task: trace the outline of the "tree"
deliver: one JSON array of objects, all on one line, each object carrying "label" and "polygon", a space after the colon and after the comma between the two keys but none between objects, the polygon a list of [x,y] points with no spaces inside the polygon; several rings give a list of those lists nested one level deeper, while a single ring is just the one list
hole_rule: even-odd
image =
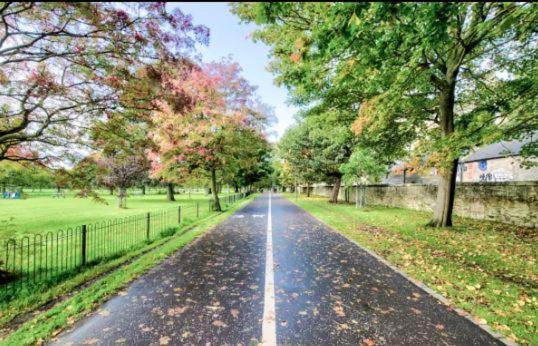
[{"label": "tree", "polygon": [[273,185],[278,186],[285,192],[287,188],[290,188],[290,191],[294,191],[295,184],[295,180],[292,173],[291,166],[285,161],[277,157],[273,162],[273,166],[274,170],[272,179],[274,183]]},{"label": "tree", "polygon": [[25,170],[23,166],[17,163],[8,162],[4,162],[0,164],[0,182],[2,189],[1,193],[6,192],[7,186],[25,186],[28,182],[27,175]]},{"label": "tree", "polygon": [[138,156],[127,156],[125,157],[106,157],[102,159],[103,163],[107,170],[107,173],[104,179],[108,184],[117,188],[118,190],[118,208],[126,208],[127,189],[134,186],[147,177],[147,173],[149,168],[149,164],[145,158]]},{"label": "tree", "polygon": [[350,125],[353,120],[353,115],[345,116],[334,110],[321,107],[314,107],[304,112],[297,127],[292,129],[285,135],[280,144],[280,150],[283,159],[290,164],[297,178],[306,184],[309,193],[309,185],[315,182],[325,181],[334,184],[330,199],[330,203],[337,203],[342,177],[340,166],[348,161],[355,143],[354,137],[350,129]]},{"label": "tree", "polygon": [[240,139],[242,142],[235,145],[242,150],[237,152],[236,159],[233,166],[228,166],[223,172],[224,177],[224,182],[234,187],[235,192],[238,192],[239,187],[245,186],[251,188],[258,188],[271,186],[270,178],[273,172],[273,168],[271,160],[271,155],[269,145],[264,138],[257,136],[247,136]]},{"label": "tree", "polygon": [[[137,71],[136,67],[158,60],[183,56],[192,48],[195,42],[207,42],[208,28],[192,25],[192,18],[179,10],[167,11],[164,3],[75,3],[69,2],[53,3],[5,2],[0,5],[0,140],[0,160],[40,160],[69,152],[73,146],[86,139],[85,130],[92,125],[92,121],[112,110],[127,106],[122,102],[122,85]],[[18,155],[12,148],[31,148],[39,151],[39,155],[30,157]]]},{"label": "tree", "polygon": [[239,65],[224,62],[204,65],[200,67],[189,65],[172,66],[163,84],[169,86],[170,93],[161,104],[161,110],[154,112],[152,117],[153,129],[151,136],[157,145],[157,149],[152,152],[153,176],[160,176],[170,181],[181,182],[187,180],[189,176],[205,172],[209,175],[215,210],[221,211],[217,185],[217,173],[243,166],[242,161],[249,159],[248,152],[249,148],[256,148],[252,144],[263,139],[260,132],[261,124],[265,119],[265,115],[259,113],[250,101],[255,89],[240,75]]},{"label": "tree", "polygon": [[106,166],[101,153],[95,153],[85,157],[76,164],[71,170],[67,171],[67,174],[69,178],[70,185],[73,189],[78,190],[76,197],[87,198],[85,197],[90,197],[95,201],[106,204],[105,200],[99,196],[95,189],[98,185],[103,185],[113,189],[114,186],[108,178],[109,173]]},{"label": "tree", "polygon": [[286,170],[288,181],[295,188],[298,183],[303,183],[307,185],[307,194],[309,197],[310,191],[310,185],[320,181],[320,177],[315,170],[312,164],[315,154],[313,144],[310,140],[306,124],[302,123],[290,128],[286,131],[279,143],[278,150],[279,157],[283,160],[283,168],[288,168]]},{"label": "tree", "polygon": [[415,144],[417,155],[428,154],[428,163],[434,166],[440,174],[436,206],[430,226],[451,226],[458,157],[467,149],[501,139],[528,135],[538,128],[533,110],[536,106],[536,30],[532,23],[536,22],[536,4],[522,3],[319,3],[261,3],[234,5],[234,10],[243,20],[257,23],[262,26],[253,37],[272,45],[275,59],[270,67],[279,75],[277,80],[290,88],[295,102],[305,104],[316,101],[342,109],[360,110],[353,131],[388,157]]},{"label": "tree", "polygon": [[53,177],[53,182],[56,188],[58,193],[60,193],[62,188],[68,188],[70,184],[70,177],[66,169],[62,168],[58,168],[60,169],[55,170]]},{"label": "tree", "polygon": [[362,185],[366,182],[378,182],[379,177],[387,171],[387,165],[380,161],[379,157],[376,157],[374,151],[363,148],[357,147],[353,152],[348,162],[343,164],[340,168],[341,172],[342,172],[344,181],[359,185],[356,191],[356,207],[363,207],[365,204],[365,200],[364,189]]}]

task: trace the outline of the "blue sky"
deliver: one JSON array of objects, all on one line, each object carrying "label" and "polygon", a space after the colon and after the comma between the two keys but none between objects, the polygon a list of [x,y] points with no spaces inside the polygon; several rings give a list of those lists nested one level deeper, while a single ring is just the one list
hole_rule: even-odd
[{"label": "blue sky", "polygon": [[286,104],[287,96],[287,91],[285,87],[277,87],[273,82],[274,77],[266,68],[270,60],[268,56],[269,48],[262,43],[255,43],[247,37],[255,29],[254,25],[239,24],[238,18],[231,13],[227,3],[186,3],[169,3],[169,6],[177,6],[185,13],[191,14],[195,24],[202,24],[210,28],[210,43],[208,47],[200,46],[198,50],[203,56],[204,61],[212,61],[221,59],[229,56],[240,64],[243,69],[243,75],[254,85],[258,85],[258,92],[263,102],[273,106],[279,122],[272,127],[275,133],[273,140],[280,137],[288,126],[293,123],[293,116],[298,108]]}]

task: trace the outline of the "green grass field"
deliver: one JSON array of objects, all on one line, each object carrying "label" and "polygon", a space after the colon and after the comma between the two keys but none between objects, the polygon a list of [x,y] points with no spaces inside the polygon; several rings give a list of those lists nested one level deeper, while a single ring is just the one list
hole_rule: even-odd
[{"label": "green grass field", "polygon": [[[97,202],[89,198],[76,198],[73,192],[68,192],[65,198],[52,198],[55,191],[47,190],[45,191],[29,191],[25,193],[27,199],[13,200],[0,199],[0,244],[4,240],[11,237],[18,238],[27,234],[43,233],[69,227],[75,227],[87,223],[92,223],[122,217],[141,214],[165,209],[173,209],[180,205],[184,206],[193,205],[199,201],[201,211],[206,211],[208,207],[209,196],[202,193],[192,193],[189,199],[189,194],[175,194],[176,202],[167,202],[165,194],[157,194],[153,191],[146,195],[141,195],[139,191],[132,191],[127,201],[127,209],[118,209],[116,197],[104,192],[100,195],[107,204]],[[221,193],[223,197],[228,193]]]},{"label": "green grass field", "polygon": [[499,223],[459,218],[455,218],[455,226],[451,229],[437,229],[424,227],[431,214],[426,212],[377,206],[357,209],[352,205],[338,204],[328,204],[326,198],[300,197],[297,201],[294,195],[286,194],[288,198],[350,239],[379,254],[414,278],[419,280],[449,299],[452,303],[476,316],[480,322],[486,322],[496,330],[522,344],[538,345],[538,265],[538,231]]},{"label": "green grass field", "polygon": [[[114,203],[116,198],[108,194],[101,195],[106,203],[98,202],[91,199],[76,198],[72,193],[63,198],[52,198],[52,191],[43,192],[22,200],[1,200],[5,208],[1,208],[0,220],[4,220],[0,233],[0,268],[8,277],[1,282],[21,283],[33,285],[62,280],[84,267],[116,258],[176,232],[179,225],[179,206],[181,206],[181,226],[191,224],[213,213],[210,197],[203,194],[179,194],[174,202],[167,201],[164,194],[132,195],[128,203],[128,209],[120,209]],[[0,298],[6,298],[12,293],[10,289],[1,291]],[[227,207],[227,195],[222,194],[222,207]],[[87,226],[84,233],[82,228],[83,224]]]}]

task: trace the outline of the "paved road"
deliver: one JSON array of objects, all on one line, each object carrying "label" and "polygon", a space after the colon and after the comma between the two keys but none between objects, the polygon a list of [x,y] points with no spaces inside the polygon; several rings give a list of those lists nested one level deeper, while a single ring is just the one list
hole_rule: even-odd
[{"label": "paved road", "polygon": [[[200,345],[238,345],[257,344],[263,340],[266,344],[309,345],[497,345],[501,343],[439,302],[342,236],[331,230],[282,197],[267,194],[258,198],[211,231],[132,284],[128,290],[105,303],[99,311],[78,323],[73,330],[62,335],[55,344],[93,344],[108,345],[125,343],[131,345],[187,344]],[[266,267],[266,253],[273,262],[274,271]]]}]

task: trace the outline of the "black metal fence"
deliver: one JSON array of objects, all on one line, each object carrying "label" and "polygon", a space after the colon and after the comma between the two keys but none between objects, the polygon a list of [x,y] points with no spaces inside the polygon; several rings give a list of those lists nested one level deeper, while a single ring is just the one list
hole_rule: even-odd
[{"label": "black metal fence", "polygon": [[[184,206],[178,206],[173,209],[158,211],[100,222],[93,223],[42,234],[34,234],[15,239],[6,240],[0,250],[0,271],[2,275],[0,285],[4,288],[26,283],[39,282],[58,279],[75,270],[117,257],[162,237],[171,236],[186,219],[192,221],[210,214],[214,208],[210,199],[206,208],[199,202]],[[225,204],[232,204],[248,194],[242,193],[226,196],[221,199]]]}]

